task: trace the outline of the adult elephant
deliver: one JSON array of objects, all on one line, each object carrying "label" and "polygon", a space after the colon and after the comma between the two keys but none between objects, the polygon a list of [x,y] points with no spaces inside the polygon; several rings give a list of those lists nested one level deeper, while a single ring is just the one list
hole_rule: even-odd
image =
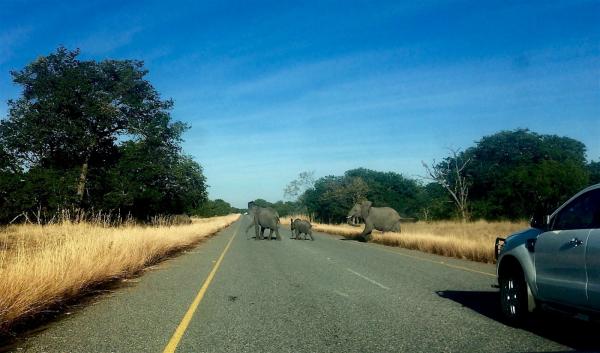
[{"label": "adult elephant", "polygon": [[385,232],[388,231],[397,232],[401,232],[400,222],[401,218],[395,210],[389,207],[372,207],[372,202],[368,201],[364,201],[361,203],[357,203],[349,212],[347,218],[349,220],[354,217],[361,217],[365,223],[365,227],[358,239],[361,241],[366,241],[370,239],[371,233],[374,229]]},{"label": "adult elephant", "polygon": [[252,222],[246,229],[246,235],[249,229],[254,226],[255,230],[255,240],[263,239],[263,234],[265,229],[269,229],[269,240],[271,240],[273,232],[276,232],[276,240],[282,240],[278,231],[278,227],[280,222],[278,212],[271,208],[266,208],[258,206],[252,201],[248,203],[248,213],[252,218]]}]

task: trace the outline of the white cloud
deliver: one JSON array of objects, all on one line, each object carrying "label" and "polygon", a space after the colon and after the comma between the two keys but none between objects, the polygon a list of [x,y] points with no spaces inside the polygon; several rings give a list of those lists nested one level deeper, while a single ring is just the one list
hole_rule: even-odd
[{"label": "white cloud", "polygon": [[132,42],[136,34],[142,31],[142,27],[138,26],[119,31],[113,28],[109,28],[93,33],[88,37],[78,42],[77,46],[81,48],[82,52],[93,55],[109,53],[119,48],[126,46]]}]

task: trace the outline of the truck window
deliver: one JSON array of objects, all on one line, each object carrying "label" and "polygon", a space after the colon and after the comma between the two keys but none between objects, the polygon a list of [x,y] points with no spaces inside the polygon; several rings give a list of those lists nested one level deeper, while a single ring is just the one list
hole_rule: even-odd
[{"label": "truck window", "polygon": [[564,230],[579,229],[600,228],[600,189],[595,189],[580,196],[567,205],[555,216],[553,224],[552,230]]}]

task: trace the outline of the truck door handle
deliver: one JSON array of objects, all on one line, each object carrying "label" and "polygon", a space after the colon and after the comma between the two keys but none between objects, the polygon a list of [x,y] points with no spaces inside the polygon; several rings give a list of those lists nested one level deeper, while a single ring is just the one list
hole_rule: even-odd
[{"label": "truck door handle", "polygon": [[583,241],[582,241],[577,238],[572,238],[569,242],[569,244],[574,246],[576,247],[583,244]]}]

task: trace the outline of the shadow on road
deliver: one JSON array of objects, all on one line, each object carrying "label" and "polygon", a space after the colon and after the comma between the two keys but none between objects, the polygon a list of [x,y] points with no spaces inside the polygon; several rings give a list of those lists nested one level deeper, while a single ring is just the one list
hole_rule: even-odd
[{"label": "shadow on road", "polygon": [[363,243],[367,243],[368,242],[364,239],[359,237],[345,237],[338,239],[341,241],[347,241]]},{"label": "shadow on road", "polygon": [[[600,324],[587,322],[570,318],[557,314],[540,312],[532,315],[530,320],[523,325],[522,329],[563,345],[568,346],[578,351],[583,351],[596,352],[600,351],[600,341],[598,338],[598,333],[600,328]],[[499,301],[499,292],[493,291],[438,291],[437,293],[440,297],[454,301],[478,313],[496,321],[502,322]]]}]

